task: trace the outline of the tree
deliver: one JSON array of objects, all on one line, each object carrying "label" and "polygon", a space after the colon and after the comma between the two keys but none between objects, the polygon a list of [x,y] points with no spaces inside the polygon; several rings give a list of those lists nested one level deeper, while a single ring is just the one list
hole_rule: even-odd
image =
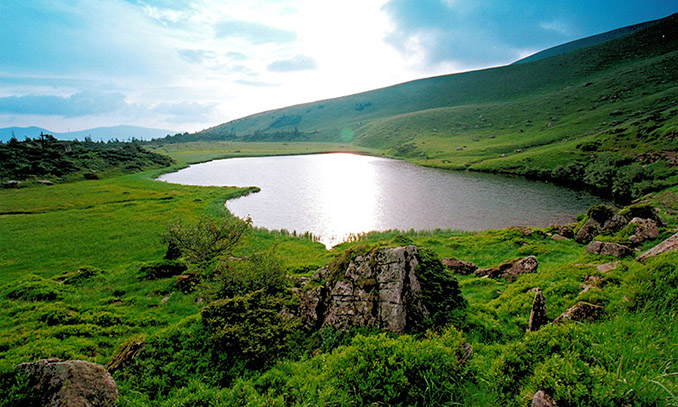
[{"label": "tree", "polygon": [[244,233],[251,225],[251,219],[242,220],[231,216],[218,218],[202,216],[197,222],[186,224],[180,220],[170,223],[163,237],[163,241],[171,248],[178,250],[188,263],[199,264],[211,261],[222,255],[230,254],[231,250],[238,242]]}]

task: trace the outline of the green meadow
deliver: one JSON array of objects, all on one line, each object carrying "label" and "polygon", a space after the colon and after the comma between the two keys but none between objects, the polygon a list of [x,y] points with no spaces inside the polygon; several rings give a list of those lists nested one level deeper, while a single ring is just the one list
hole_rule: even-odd
[{"label": "green meadow", "polygon": [[[118,406],[377,406],[530,405],[537,390],[547,390],[560,406],[678,406],[678,252],[664,254],[640,264],[633,256],[618,258],[586,253],[586,244],[553,238],[562,225],[539,229],[515,228],[470,233],[451,230],[370,232],[328,250],[309,235],[253,228],[231,216],[223,202],[254,192],[256,188],[182,186],[155,181],[160,174],[216,158],[344,151],[393,157],[435,167],[514,174],[582,186],[615,199],[616,210],[656,215],[663,220],[657,236],[635,246],[639,254],[675,234],[678,226],[677,118],[676,18],[609,42],[534,62],[414,82],[354,96],[262,113],[192,135],[178,135],[134,146],[172,157],[172,166],[145,162],[134,168],[97,162],[99,179],[86,180],[80,176],[92,169],[85,160],[69,178],[53,175],[54,185],[44,185],[24,166],[25,187],[0,190],[0,406],[26,406],[33,402],[30,385],[15,365],[46,358],[81,359],[109,366],[119,390]],[[358,256],[382,248],[414,244],[420,249],[426,284],[439,292],[446,287],[451,290],[430,303],[449,305],[439,323],[428,322],[401,336],[362,326],[345,331],[307,328],[289,311],[299,307],[299,284],[328,262],[333,271]],[[536,272],[510,279],[454,274],[442,268],[439,258],[455,257],[489,269],[509,259],[534,255],[540,263]],[[526,332],[536,286],[544,293],[549,322],[580,301],[601,307],[597,319],[546,325],[535,332]],[[631,227],[615,233],[602,233],[594,239],[630,244]],[[108,364],[136,343],[143,347],[120,368]],[[244,230],[228,245],[212,236]],[[590,211],[568,226],[576,232],[596,211]],[[597,266],[619,260],[611,271],[599,271]]]}]

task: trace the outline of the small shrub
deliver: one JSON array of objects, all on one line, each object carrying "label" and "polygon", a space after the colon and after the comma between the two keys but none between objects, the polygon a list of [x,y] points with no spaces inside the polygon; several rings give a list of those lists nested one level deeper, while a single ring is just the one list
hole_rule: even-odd
[{"label": "small shrub", "polygon": [[337,389],[348,395],[355,405],[432,406],[462,401],[460,384],[464,376],[464,367],[460,366],[458,358],[462,351],[463,337],[452,327],[441,336],[433,335],[421,340],[416,340],[406,334],[393,339],[384,334],[366,337],[360,335],[355,337],[349,346],[336,349],[327,359],[326,371],[332,385]]},{"label": "small shrub", "polygon": [[187,266],[183,262],[174,260],[162,260],[159,261],[148,263],[140,267],[140,273],[143,279],[150,280],[154,280],[172,277],[181,274],[187,270]]},{"label": "small shrub", "polygon": [[422,291],[422,299],[430,314],[430,322],[433,327],[441,327],[451,323],[461,326],[464,322],[467,303],[462,296],[458,281],[445,269],[439,258],[433,251],[421,247],[418,251],[419,265],[415,271],[420,283]]}]

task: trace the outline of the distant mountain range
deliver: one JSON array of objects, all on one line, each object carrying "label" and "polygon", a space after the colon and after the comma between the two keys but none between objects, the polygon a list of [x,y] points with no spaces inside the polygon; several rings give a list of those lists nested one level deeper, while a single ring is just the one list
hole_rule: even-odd
[{"label": "distant mountain range", "polygon": [[9,127],[0,129],[0,141],[6,142],[13,136],[22,141],[26,137],[34,138],[39,137],[41,133],[50,134],[58,139],[65,140],[72,140],[76,139],[81,141],[88,137],[95,141],[106,141],[116,139],[123,141],[131,140],[132,138],[146,140],[163,137],[169,134],[175,134],[176,132],[172,130],[148,128],[135,126],[120,125],[111,127],[100,127],[78,131],[59,133],[35,126],[29,127]]}]

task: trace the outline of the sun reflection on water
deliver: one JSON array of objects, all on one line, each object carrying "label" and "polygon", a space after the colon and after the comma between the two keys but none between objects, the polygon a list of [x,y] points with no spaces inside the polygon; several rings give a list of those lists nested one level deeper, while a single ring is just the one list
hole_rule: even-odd
[{"label": "sun reflection on water", "polygon": [[346,154],[327,154],[323,159],[323,163],[318,168],[319,172],[321,190],[317,193],[317,200],[327,235],[322,238],[327,239],[330,246],[345,240],[351,234],[374,230],[377,224],[379,186],[376,179],[377,175],[373,163],[364,157]]}]

